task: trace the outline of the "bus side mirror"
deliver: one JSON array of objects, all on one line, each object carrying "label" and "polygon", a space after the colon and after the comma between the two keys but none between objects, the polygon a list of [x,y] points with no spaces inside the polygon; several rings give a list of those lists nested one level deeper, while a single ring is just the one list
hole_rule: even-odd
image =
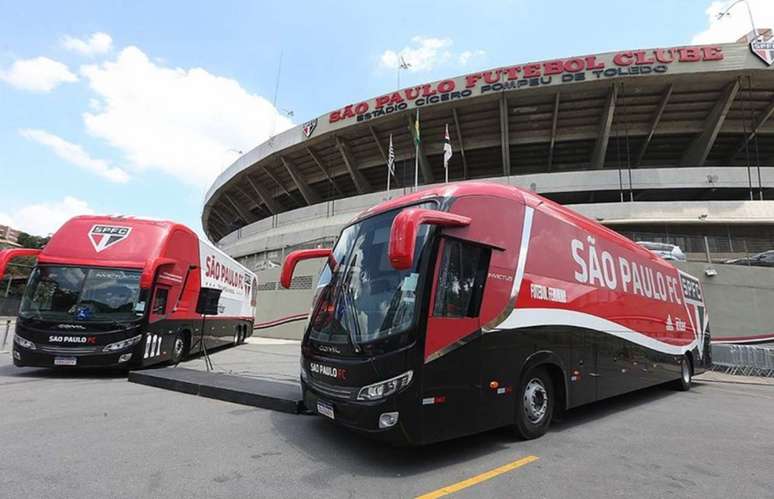
[{"label": "bus side mirror", "polygon": [[332,249],[328,248],[324,248],[322,249],[317,249],[297,250],[292,252],[287,255],[283,263],[280,279],[280,283],[283,288],[287,289],[291,286],[292,278],[296,265],[303,260],[319,258],[328,258],[332,253]]},{"label": "bus side mirror", "polygon": [[394,219],[391,227],[388,251],[388,255],[391,265],[397,270],[405,270],[413,267],[413,259],[416,242],[416,236],[420,225],[425,224],[446,227],[458,227],[470,225],[471,218],[446,212],[417,208],[409,208],[400,212]]},{"label": "bus side mirror", "polygon": [[4,277],[6,268],[11,261],[15,258],[29,256],[38,256],[41,251],[40,249],[18,248],[1,250],[0,251],[0,280]]},{"label": "bus side mirror", "polygon": [[203,315],[218,315],[218,304],[222,290],[214,288],[201,287],[200,290],[196,308],[196,313]]}]

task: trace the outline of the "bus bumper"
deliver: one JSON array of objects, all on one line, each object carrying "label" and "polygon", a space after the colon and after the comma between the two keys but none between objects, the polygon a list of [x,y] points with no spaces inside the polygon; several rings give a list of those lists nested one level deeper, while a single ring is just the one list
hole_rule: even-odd
[{"label": "bus bumper", "polygon": [[29,350],[14,344],[12,353],[14,365],[20,367],[68,368],[127,368],[135,367],[139,364],[142,357],[137,352],[133,351],[115,353],[82,355],[62,353],[57,355]]},{"label": "bus bumper", "polygon": [[[302,389],[304,405],[311,412],[332,419],[334,423],[371,438],[395,445],[416,445],[420,444],[407,424],[406,414],[399,411],[398,407],[405,404],[399,404],[400,395],[376,402],[365,403],[333,398],[317,392],[302,381]],[[389,428],[379,428],[380,416],[386,413],[398,413],[398,422]],[[333,409],[333,418],[328,414],[323,414],[320,409],[328,407]]]}]

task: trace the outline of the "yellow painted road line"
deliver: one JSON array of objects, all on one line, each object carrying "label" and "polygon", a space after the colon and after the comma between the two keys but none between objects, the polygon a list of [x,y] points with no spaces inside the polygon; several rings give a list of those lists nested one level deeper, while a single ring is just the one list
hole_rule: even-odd
[{"label": "yellow painted road line", "polygon": [[485,481],[507,472],[508,472],[540,459],[536,456],[531,455],[515,461],[459,482],[436,490],[417,497],[416,499],[432,499],[448,495],[459,491]]}]

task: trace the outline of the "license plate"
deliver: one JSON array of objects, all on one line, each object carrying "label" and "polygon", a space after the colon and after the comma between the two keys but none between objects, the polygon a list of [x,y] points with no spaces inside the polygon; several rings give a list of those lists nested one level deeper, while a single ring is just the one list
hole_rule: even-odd
[{"label": "license plate", "polygon": [[61,366],[75,366],[77,363],[77,358],[75,357],[55,357],[54,361],[54,365]]},{"label": "license plate", "polygon": [[321,401],[317,401],[317,411],[318,413],[327,417],[331,419],[335,419],[333,407],[331,405]]}]

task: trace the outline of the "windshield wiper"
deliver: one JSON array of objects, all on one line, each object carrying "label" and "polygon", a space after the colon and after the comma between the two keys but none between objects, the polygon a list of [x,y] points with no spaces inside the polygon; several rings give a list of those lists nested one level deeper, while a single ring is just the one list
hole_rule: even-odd
[{"label": "windshield wiper", "polygon": [[345,306],[351,316],[349,321],[351,327],[347,327],[348,334],[351,342],[356,353],[360,353],[360,347],[357,338],[360,334],[360,326],[358,320],[356,308],[348,285],[343,291],[343,297]]}]

